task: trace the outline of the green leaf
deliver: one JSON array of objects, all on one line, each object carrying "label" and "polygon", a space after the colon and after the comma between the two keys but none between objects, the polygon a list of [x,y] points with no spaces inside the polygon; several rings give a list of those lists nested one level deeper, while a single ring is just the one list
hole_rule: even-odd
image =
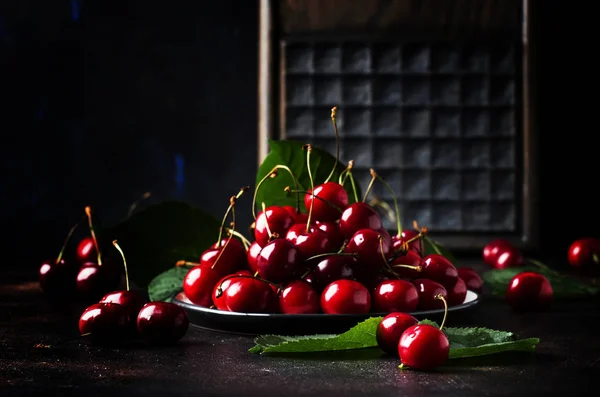
[{"label": "green leaf", "polygon": [[[130,278],[140,287],[146,287],[151,280],[158,274],[172,267],[179,260],[189,260],[198,261],[201,253],[211,245],[217,241],[221,221],[212,216],[181,202],[170,201],[148,207],[136,213],[121,223],[113,227],[102,231],[101,238],[110,241],[116,239],[123,250],[127,261]],[[112,246],[109,253],[106,248],[104,254],[119,255]]]},{"label": "green leaf", "polygon": [[443,256],[456,266],[458,265],[456,259],[452,253],[440,243],[432,239],[427,235],[423,237],[424,251],[424,255],[434,254],[438,254]]},{"label": "green leaf", "polygon": [[511,351],[519,351],[530,352],[534,351],[536,346],[539,342],[539,338],[530,338],[504,342],[498,342],[467,347],[456,347],[451,344],[450,347],[449,358],[452,359],[481,356]]},{"label": "green leaf", "polygon": [[[299,185],[299,189],[306,191],[310,189],[310,181],[306,161],[306,153],[303,149],[303,143],[289,140],[270,140],[270,151],[258,169],[256,181],[256,185],[277,165],[284,165],[290,168]],[[271,205],[285,205],[296,206],[296,194],[288,194],[283,190],[287,187],[295,189],[293,178],[284,170],[278,170],[277,177],[264,181],[257,193],[255,201],[258,209],[263,201],[267,207]],[[311,171],[315,186],[324,182],[336,162],[335,157],[326,151],[314,146],[311,155]],[[340,174],[346,167],[338,162],[331,181],[337,181]],[[344,186],[347,190],[350,203],[354,202],[354,196],[350,182],[348,179]],[[305,211],[303,200],[304,195],[301,195],[300,204],[301,210]],[[358,198],[361,196],[360,188],[356,182]]]},{"label": "green leaf", "polygon": [[148,294],[151,301],[170,301],[173,296],[182,291],[183,280],[190,268],[186,266],[174,267],[156,276],[148,285]]},{"label": "green leaf", "polygon": [[522,272],[529,271],[537,272],[542,274],[547,278],[551,285],[553,290],[553,296],[558,299],[578,298],[597,294],[600,290],[598,287],[587,284],[573,277],[563,274],[559,274],[552,270],[545,267],[535,266],[525,266],[512,268],[491,270],[483,274],[483,278],[486,283],[491,289],[492,295],[499,297],[504,297],[509,284],[513,277]]}]

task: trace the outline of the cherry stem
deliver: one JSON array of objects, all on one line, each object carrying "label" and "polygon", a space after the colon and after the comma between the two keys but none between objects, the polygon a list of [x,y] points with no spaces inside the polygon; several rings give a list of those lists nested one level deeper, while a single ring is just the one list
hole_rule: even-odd
[{"label": "cherry stem", "polygon": [[312,197],[311,203],[309,208],[307,221],[305,233],[309,233],[314,203],[315,199],[314,190],[314,183],[311,170],[310,163],[310,155],[312,151],[312,146],[309,144],[307,144],[302,147],[307,153],[306,158],[307,166],[307,170],[310,182],[310,190]]},{"label": "cherry stem", "polygon": [[563,276],[559,272],[552,269],[548,267],[548,266],[537,260],[532,258],[526,258],[526,261],[548,272],[558,276]]},{"label": "cherry stem", "polygon": [[[423,259],[425,250],[424,249],[424,239],[419,237],[425,236],[428,232],[428,228],[426,227],[422,227],[420,228],[417,221],[413,219],[413,226],[415,230],[419,232],[418,236],[413,237],[413,238],[407,241],[407,247],[409,242],[415,241],[416,238],[420,238],[419,244],[420,253],[421,259],[422,257]],[[436,245],[433,245],[433,246],[435,250],[438,254],[442,255],[442,254]]]},{"label": "cherry stem", "polygon": [[592,257],[593,261],[597,264],[600,264],[600,258],[598,254],[594,253],[593,255],[592,253]]},{"label": "cherry stem", "polygon": [[244,235],[237,231],[231,228],[226,228],[227,233],[230,235],[232,235],[240,239],[242,242],[246,250],[246,252],[251,244],[250,242]]},{"label": "cherry stem", "polygon": [[145,200],[152,196],[150,192],[145,192],[142,196],[132,203],[128,211],[127,217],[130,217],[134,212],[140,203]]},{"label": "cherry stem", "polygon": [[33,346],[33,349],[39,350],[44,349],[50,349],[65,344],[65,343],[80,339],[81,338],[86,337],[91,335],[91,331],[90,333],[87,333],[72,337],[63,339],[53,344],[46,344],[38,343]]},{"label": "cherry stem", "polygon": [[439,294],[435,296],[435,299],[439,300],[443,300],[442,301],[444,305],[444,316],[441,324],[439,328],[440,332],[442,330],[445,324],[447,318],[448,310],[448,306],[446,298],[443,295]]},{"label": "cherry stem", "polygon": [[200,263],[193,262],[182,260],[178,260],[175,265],[176,267],[180,267],[187,266],[192,267],[200,265]]},{"label": "cherry stem", "polygon": [[367,202],[366,201],[372,189],[374,183],[377,178],[377,176],[376,172],[372,169],[370,169],[370,173],[372,177],[366,190],[364,195],[363,202]]},{"label": "cherry stem", "polygon": [[396,216],[397,230],[397,236],[400,237],[402,233],[401,217],[398,204],[397,196],[389,184],[380,176],[373,170],[371,168],[371,175],[376,178],[379,182],[383,184],[390,193],[392,197],[394,204]]},{"label": "cherry stem", "polygon": [[300,279],[304,280],[311,272],[313,270],[309,269],[304,272],[306,273],[303,273],[300,277]]},{"label": "cherry stem", "polygon": [[323,257],[334,256],[352,256],[358,258],[358,254],[356,253],[355,253],[334,252],[330,253],[326,253],[315,255],[304,260],[306,262]]},{"label": "cherry stem", "polygon": [[392,265],[393,268],[405,268],[417,271],[417,272],[421,272],[423,268],[421,267],[423,266],[417,266],[401,264],[395,264],[397,265]]},{"label": "cherry stem", "polygon": [[92,216],[92,211],[90,206],[86,206],[85,208],[85,212],[87,216],[90,233],[97,253],[97,258],[98,266],[102,266],[101,256],[101,252],[99,246],[94,229],[93,225]]},{"label": "cherry stem", "polygon": [[350,160],[346,169],[341,173],[338,181],[340,185],[345,186],[346,180],[348,177],[350,180],[354,196],[355,202],[359,201],[355,180],[351,171],[353,167],[354,161],[355,160]]},{"label": "cherry stem", "polygon": [[275,287],[279,290],[281,290],[281,286],[265,279],[259,277],[255,275],[253,276],[242,275],[232,274],[222,279],[220,283],[218,284],[215,296],[218,298],[223,294],[222,286],[224,282],[230,279],[235,278],[247,278],[257,280],[266,283]]},{"label": "cherry stem", "polygon": [[220,226],[218,238],[217,243],[218,246],[221,246],[222,233],[223,233],[225,223],[227,219],[229,214],[233,209],[237,200],[251,187],[247,186],[241,188],[237,195],[231,197],[229,206],[222,220],[221,226]]},{"label": "cherry stem", "polygon": [[336,119],[337,110],[337,106],[334,106],[331,110],[331,119],[335,135],[336,150],[335,161],[335,162],[332,169],[329,174],[324,183],[326,183],[330,181],[330,180],[333,176],[337,168],[338,163],[339,159],[339,136],[337,124]]},{"label": "cherry stem", "polygon": [[368,204],[374,207],[378,207],[382,208],[385,212],[387,216],[392,222],[396,222],[396,216],[393,210],[389,205],[387,202],[383,201],[376,197],[373,197]]},{"label": "cherry stem", "polygon": [[[343,212],[341,209],[327,200],[322,198],[318,196],[313,196],[313,197],[327,204],[328,205],[341,213]],[[293,190],[289,188],[289,186],[283,190],[287,193],[297,193],[310,194],[312,193],[308,191],[298,190]]]},{"label": "cherry stem", "polygon": [[265,224],[267,231],[269,239],[270,241],[272,237],[273,236],[269,226],[268,219],[266,212],[266,206],[264,202],[261,203],[261,204],[263,215],[264,213],[265,220]]},{"label": "cherry stem", "polygon": [[[296,190],[299,190],[299,185],[297,179],[294,174],[288,166],[282,165],[277,165],[260,180],[256,186],[253,197],[252,204],[252,214],[254,219],[256,219],[256,210],[255,212],[257,194],[260,188],[265,181],[270,178],[274,178],[278,176],[277,170],[282,169],[288,172],[292,179]],[[301,196],[297,195],[296,200],[296,211],[300,213],[300,197]]]},{"label": "cherry stem", "polygon": [[[233,236],[229,236],[225,243],[220,250],[219,254],[213,264],[212,263],[211,269],[214,269],[217,264],[225,251],[227,246],[234,237]],[[232,197],[231,200],[232,204],[230,207],[231,212],[232,216],[232,225],[235,225],[235,208],[233,204],[235,203],[234,197]],[[221,241],[219,238],[219,242]]]},{"label": "cherry stem", "polygon": [[118,250],[121,255],[123,261],[124,271],[125,271],[126,289],[128,292],[130,289],[130,285],[129,280],[128,269],[124,253],[120,246],[118,244],[117,240],[113,240],[113,244],[117,250]]},{"label": "cherry stem", "polygon": [[74,232],[77,228],[80,225],[81,221],[72,226],[66,237],[62,247],[58,255],[55,263],[57,264],[61,261],[67,246]]}]

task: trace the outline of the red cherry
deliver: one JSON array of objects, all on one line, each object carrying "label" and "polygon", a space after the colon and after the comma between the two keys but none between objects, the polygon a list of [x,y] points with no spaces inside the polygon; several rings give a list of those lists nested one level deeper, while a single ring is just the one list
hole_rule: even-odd
[{"label": "red cherry", "polygon": [[579,270],[592,272],[600,270],[600,240],[593,238],[583,238],[572,243],[568,251],[568,260],[571,265]]},{"label": "red cherry", "polygon": [[112,303],[95,303],[88,307],[81,315],[79,321],[79,330],[81,335],[89,335],[92,342],[102,344],[118,344],[127,341],[131,335],[129,326],[129,316],[127,311],[123,306]]},{"label": "red cherry", "polygon": [[483,261],[490,266],[494,267],[496,263],[499,254],[504,251],[514,246],[506,240],[502,239],[497,239],[492,241],[485,246],[483,250]]},{"label": "red cherry", "polygon": [[512,308],[517,311],[523,311],[543,309],[551,303],[553,296],[553,290],[550,283],[546,277],[539,273],[533,272],[523,272],[514,276],[507,289],[506,296],[507,301]]},{"label": "red cherry", "polygon": [[316,222],[316,227],[321,230],[327,235],[328,243],[327,252],[337,252],[344,243],[344,238],[342,235],[338,224],[334,222]]},{"label": "red cherry", "polygon": [[412,312],[417,308],[419,301],[419,296],[417,290],[414,285],[407,281],[396,279],[382,282],[376,289],[373,294],[373,305],[374,311],[379,313],[402,312]]},{"label": "red cherry", "polygon": [[316,290],[308,283],[306,281],[296,280],[288,284],[279,294],[279,306],[281,313],[288,314],[309,314],[318,313],[320,310],[320,297]]},{"label": "red cherry", "polygon": [[502,250],[499,250],[496,258],[496,262],[494,263],[493,267],[497,269],[506,269],[506,268],[522,266],[525,261],[520,251],[515,247],[506,247]]},{"label": "red cherry", "polygon": [[306,223],[302,224],[295,224],[289,228],[289,229],[284,237],[285,237],[285,239],[295,244],[298,237],[300,235],[306,232]]},{"label": "red cherry", "polygon": [[400,339],[398,347],[398,353],[402,364],[414,369],[427,371],[438,367],[445,363],[449,356],[449,342],[447,338],[441,330],[431,325],[421,324],[423,325],[414,325],[405,330]]},{"label": "red cherry", "polygon": [[372,272],[376,271],[386,265],[385,259],[389,256],[391,249],[391,241],[385,238],[381,239],[382,235],[377,231],[372,229],[361,229],[354,234],[349,241],[345,250],[348,253],[355,253],[358,257],[359,267],[365,268]]},{"label": "red cherry", "polygon": [[284,209],[293,217],[295,225],[296,224],[306,224],[308,220],[308,213],[298,212],[294,207],[290,206],[283,206]]},{"label": "red cherry", "polygon": [[228,310],[225,301],[225,296],[224,291],[230,286],[231,282],[235,275],[252,277],[252,273],[246,270],[242,270],[230,275],[226,276],[219,280],[216,284],[213,290],[212,295],[212,301],[216,308],[220,310]]},{"label": "red cherry", "polygon": [[[302,257],[302,258],[307,259],[317,255],[329,253],[329,242],[325,232],[317,228],[311,228],[310,232],[301,234],[297,237],[295,245]],[[305,264],[309,266],[313,265],[318,262],[319,258],[311,261],[313,263],[306,262]]]},{"label": "red cherry", "polygon": [[[401,249],[403,245],[403,243],[410,240],[418,235],[417,231],[409,229],[410,230],[403,230],[399,238],[396,234],[392,238],[393,250],[397,251]],[[419,255],[421,255],[421,247],[420,240],[418,239],[409,243],[409,252],[413,251]]]},{"label": "red cherry", "polygon": [[227,310],[234,312],[251,313],[266,313],[271,311],[275,305],[276,297],[271,286],[267,283],[250,277],[234,277],[228,287],[223,293]]},{"label": "red cherry", "polygon": [[92,262],[97,260],[97,253],[94,242],[93,238],[91,236],[83,238],[76,249],[76,257],[78,262],[81,263]]},{"label": "red cherry", "polygon": [[407,266],[418,267],[422,265],[422,258],[414,251],[408,251],[405,255],[401,255],[394,260],[391,265],[394,271],[400,278],[412,280],[422,277],[422,273],[415,269],[404,267]]},{"label": "red cherry", "polygon": [[195,304],[204,307],[209,307],[213,305],[212,298],[212,294],[215,286],[221,277],[219,273],[207,266],[198,265],[190,269],[184,278],[183,285],[183,289],[185,294],[190,301]]},{"label": "red cherry", "polygon": [[78,295],[85,300],[97,300],[109,292],[117,289],[120,281],[120,271],[110,262],[105,262],[101,265],[91,262],[87,262],[82,265],[76,277],[76,287]]},{"label": "red cherry", "polygon": [[112,303],[121,305],[128,313],[130,323],[134,325],[138,314],[142,307],[145,305],[146,301],[145,297],[141,294],[135,291],[127,290],[118,290],[105,295],[100,301],[100,303]]},{"label": "red cherry", "polygon": [[294,217],[291,216],[289,212],[282,207],[276,206],[271,206],[266,208],[264,212],[262,211],[256,216],[254,231],[256,241],[263,247],[267,245],[270,239],[269,230],[274,235],[270,236],[274,239],[276,235],[280,238],[284,238],[287,232],[292,225],[294,225]]},{"label": "red cherry", "polygon": [[419,303],[418,308],[421,310],[428,310],[444,308],[444,304],[442,300],[436,298],[436,296],[441,295],[447,299],[448,295],[447,290],[440,283],[427,279],[418,279],[413,281],[419,296]]},{"label": "red cherry", "polygon": [[482,291],[483,285],[483,280],[476,271],[471,268],[466,267],[457,268],[459,277],[466,283],[467,289],[479,293]]},{"label": "red cherry", "polygon": [[418,320],[414,317],[406,313],[397,312],[393,312],[384,317],[377,327],[376,335],[376,339],[379,347],[385,352],[392,355],[398,355],[398,347],[401,336],[405,330],[410,327],[418,324]]},{"label": "red cherry", "polygon": [[458,278],[455,284],[452,288],[447,289],[448,298],[447,296],[447,302],[449,306],[455,306],[464,303],[467,293],[467,287],[464,281],[460,278]]},{"label": "red cherry", "polygon": [[261,278],[277,283],[289,281],[294,276],[294,272],[298,269],[300,263],[301,257],[300,253],[294,244],[284,239],[276,239],[267,244],[261,251],[257,259],[257,270]]},{"label": "red cherry", "polygon": [[252,242],[247,252],[247,257],[248,267],[254,274],[257,270],[257,259],[259,255],[262,248],[255,240],[254,242]]},{"label": "red cherry", "polygon": [[174,343],[180,340],[186,334],[189,327],[189,321],[187,313],[183,308],[172,303],[164,302],[149,302],[140,311],[137,317],[137,329],[141,338],[148,342],[164,344]]},{"label": "red cherry", "polygon": [[449,287],[453,286],[458,278],[458,271],[450,261],[442,255],[436,254],[431,254],[423,258],[422,265],[421,277],[430,279],[439,283],[445,287]]},{"label": "red cherry", "polygon": [[349,280],[337,280],[328,285],[323,291],[321,295],[321,307],[324,313],[329,314],[365,314],[369,312],[371,307],[371,297],[367,288],[357,281]]},{"label": "red cherry", "polygon": [[56,261],[46,261],[40,266],[39,273],[39,280],[40,286],[47,298],[62,300],[73,297],[75,293],[76,279],[78,269],[70,263],[65,262],[62,258],[57,264]]},{"label": "red cherry", "polygon": [[[341,215],[340,211],[344,211],[348,205],[348,196],[346,191],[343,186],[335,182],[327,182],[314,188],[314,196],[316,196],[312,205],[312,217],[316,220],[324,222],[329,221],[335,221],[339,219]],[[304,196],[304,203],[307,211],[310,211],[313,196],[310,191]]]},{"label": "red cherry", "polygon": [[369,291],[374,292],[381,283],[387,281],[392,279],[385,274],[377,272],[376,273],[364,271],[358,272],[355,270],[355,279],[365,286]]},{"label": "red cherry", "polygon": [[313,285],[317,290],[321,291],[332,282],[341,279],[354,279],[354,272],[353,267],[357,261],[354,256],[338,255],[332,255],[326,257],[320,258],[320,260],[311,273],[311,281]]},{"label": "red cherry", "polygon": [[248,267],[247,254],[242,244],[237,238],[230,237],[222,240],[220,245],[216,243],[204,252],[201,256],[200,261],[200,265],[213,268],[219,275],[224,276],[232,273],[240,269]]},{"label": "red cherry", "polygon": [[340,232],[344,238],[349,239],[358,231],[362,229],[369,229],[378,230],[383,227],[382,221],[380,216],[374,208],[365,203],[358,202],[350,205],[342,214],[340,221]]}]

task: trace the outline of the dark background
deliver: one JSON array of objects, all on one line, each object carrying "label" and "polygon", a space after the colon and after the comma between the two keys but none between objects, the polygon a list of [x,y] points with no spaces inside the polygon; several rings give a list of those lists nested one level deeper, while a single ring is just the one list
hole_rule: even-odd
[{"label": "dark background", "polygon": [[[114,223],[126,215],[129,205],[147,190],[153,193],[147,204],[167,199],[181,199],[220,217],[228,205],[228,197],[244,185],[253,185],[256,167],[257,123],[258,1],[223,0],[218,2],[189,1],[167,2],[132,0],[89,1],[79,0],[0,0],[0,220],[3,231],[4,258],[0,266],[35,268],[42,259],[54,256],[69,227],[82,215],[84,206],[92,205],[105,224]],[[534,1],[533,23],[537,63],[533,72],[539,87],[535,95],[538,123],[541,248],[539,255],[564,261],[569,243],[578,236],[597,235],[597,146],[590,142],[597,129],[594,119],[596,95],[590,77],[594,62],[590,50],[592,27],[583,20],[587,11],[559,1]],[[247,210],[242,224],[248,224],[251,216]]]}]

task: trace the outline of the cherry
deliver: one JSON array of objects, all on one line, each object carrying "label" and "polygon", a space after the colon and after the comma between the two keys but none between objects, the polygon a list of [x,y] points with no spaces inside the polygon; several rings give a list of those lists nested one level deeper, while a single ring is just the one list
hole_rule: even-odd
[{"label": "cherry", "polygon": [[357,262],[356,257],[345,255],[335,255],[331,255],[320,259],[320,260],[311,273],[311,282],[317,290],[321,291],[332,282],[341,279],[353,279],[355,274],[353,269]]},{"label": "cherry", "polygon": [[444,302],[436,298],[439,294],[446,300],[448,295],[447,291],[444,286],[437,282],[427,279],[418,279],[413,281],[419,296],[419,303],[418,308],[421,310],[427,310],[443,308]]},{"label": "cherry", "polygon": [[84,237],[79,244],[76,250],[76,257],[79,263],[84,263],[94,261],[97,257],[97,253],[94,242],[92,237]]},{"label": "cherry", "polygon": [[279,294],[279,307],[282,313],[287,314],[309,314],[318,313],[320,310],[320,296],[316,290],[306,281],[296,280],[288,284]]},{"label": "cherry", "polygon": [[415,286],[408,281],[396,279],[397,280],[388,280],[381,283],[375,290],[372,298],[374,311],[379,313],[402,312],[411,312],[415,310],[419,303],[419,295]]},{"label": "cherry", "polygon": [[93,343],[104,344],[116,344],[125,342],[131,335],[129,325],[129,316],[126,308],[118,304],[112,303],[95,303],[88,307],[81,315],[79,321],[79,331],[82,336],[89,335]]},{"label": "cherry", "polygon": [[183,289],[185,294],[190,301],[195,304],[204,307],[208,307],[212,306],[212,294],[214,289],[221,277],[217,271],[207,266],[198,265],[189,270],[187,274],[185,275],[183,283]]},{"label": "cherry", "polygon": [[241,270],[232,275],[226,276],[219,280],[215,286],[212,293],[212,301],[216,308],[220,310],[228,310],[225,301],[225,295],[223,292],[228,288],[231,283],[231,281],[236,275],[241,276],[248,276],[252,277],[252,273],[246,270]]},{"label": "cherry", "polygon": [[186,334],[189,327],[189,321],[187,313],[183,308],[172,303],[164,302],[150,302],[143,306],[137,317],[137,329],[140,336],[143,340],[150,342],[164,344],[168,344],[177,342]]},{"label": "cherry", "polygon": [[287,232],[294,224],[294,220],[287,210],[278,206],[270,206],[259,213],[255,221],[254,233],[256,242],[263,247],[267,245],[271,239],[281,238],[285,237]]},{"label": "cherry", "polygon": [[135,322],[135,318],[136,319],[139,312],[146,302],[146,300],[144,296],[138,292],[129,290],[119,290],[121,291],[116,291],[106,294],[100,301],[100,303],[112,303],[121,305],[127,312],[131,321]]},{"label": "cherry", "polygon": [[336,251],[340,249],[344,242],[344,238],[342,235],[338,224],[334,222],[322,222],[316,221],[316,227],[321,230],[326,234],[328,241],[328,247],[327,251],[332,252]]},{"label": "cherry", "polygon": [[371,297],[368,289],[359,282],[351,280],[338,280],[329,284],[323,291],[321,295],[321,307],[324,313],[329,314],[365,314],[369,312],[371,308]]},{"label": "cherry", "polygon": [[447,295],[448,293],[447,301],[448,305],[453,306],[458,305],[464,303],[467,293],[467,287],[465,282],[460,278],[458,278],[455,284],[452,288],[447,289]]},{"label": "cherry", "polygon": [[363,269],[359,269],[357,272],[355,269],[355,279],[365,286],[369,291],[374,292],[381,283],[391,279],[390,277],[384,274],[379,272],[374,272],[376,273],[366,271]]},{"label": "cherry", "polygon": [[292,278],[300,263],[300,258],[301,254],[294,244],[284,239],[275,239],[266,245],[261,251],[257,259],[257,270],[261,278],[274,282],[284,282],[288,281]]},{"label": "cherry", "polygon": [[[403,230],[400,235],[401,236],[396,235],[392,237],[392,242],[393,250],[396,251],[400,250],[403,246],[404,243],[417,237],[420,234],[414,230]],[[409,252],[413,251],[419,255],[421,255],[421,243],[419,238],[408,243],[410,251]]]},{"label": "cherry", "polygon": [[82,297],[85,301],[92,300],[97,300],[108,292],[116,289],[120,282],[120,272],[112,262],[108,262],[101,265],[97,263],[89,262],[82,265],[76,277],[76,288],[78,295]]},{"label": "cherry", "polygon": [[467,289],[481,294],[483,287],[483,280],[476,271],[471,268],[466,267],[457,268],[457,269],[460,280],[461,279],[464,281],[467,287]]},{"label": "cherry", "polygon": [[600,240],[593,238],[583,238],[572,243],[568,251],[568,260],[571,265],[581,271],[597,271],[600,267]]},{"label": "cherry", "polygon": [[[312,204],[313,210],[313,215],[314,219],[324,222],[339,220],[341,213],[348,205],[349,200],[345,188],[337,182],[327,182],[308,191],[308,192],[304,197],[304,203],[307,210],[309,210]],[[314,192],[315,199],[314,200],[312,192]]]},{"label": "cherry", "polygon": [[493,267],[497,269],[505,269],[505,268],[522,266],[525,261],[520,251],[516,247],[510,246],[508,247],[500,248]]},{"label": "cherry", "polygon": [[295,224],[289,228],[285,236],[285,239],[295,244],[297,239],[299,235],[303,234],[306,230],[306,223],[302,223],[304,224]]},{"label": "cherry", "polygon": [[200,258],[200,265],[211,268],[216,271],[219,275],[224,276],[232,273],[240,269],[248,267],[247,257],[247,253],[241,242],[236,238],[231,236],[226,239],[222,239],[220,243],[216,243],[208,249],[204,251]]},{"label": "cherry", "polygon": [[[295,246],[305,260],[329,252],[329,241],[326,233],[320,229],[316,228],[311,228],[310,232],[303,233],[298,236],[296,240]],[[309,266],[315,263],[316,259],[312,259],[305,263]]]},{"label": "cherry", "polygon": [[360,267],[375,271],[386,265],[391,248],[391,242],[382,236],[382,234],[375,230],[371,229],[360,229],[350,239],[344,252],[357,254]]},{"label": "cherry", "polygon": [[[409,251],[405,254],[400,256],[394,259],[391,265],[393,270],[400,278],[407,279],[411,280],[416,279],[422,276],[422,259],[419,254],[414,251]],[[417,270],[420,266],[421,271]]]},{"label": "cherry", "polygon": [[421,277],[436,281],[443,285],[445,287],[450,287],[454,285],[458,278],[458,271],[450,261],[442,255],[436,254],[430,254],[423,258],[422,265]]},{"label": "cherry", "polygon": [[483,261],[490,266],[495,267],[499,254],[507,250],[508,249],[514,247],[511,243],[506,240],[502,239],[497,239],[490,242],[484,247],[483,252]]},{"label": "cherry", "polygon": [[299,211],[295,208],[291,206],[287,205],[289,206],[283,206],[284,209],[293,217],[295,225],[296,224],[306,224],[308,219],[308,214]]},{"label": "cherry", "polygon": [[257,270],[257,259],[259,255],[262,248],[255,240],[250,246],[247,252],[247,257],[248,267],[252,272],[256,272]]},{"label": "cherry", "polygon": [[382,221],[380,216],[374,208],[367,204],[362,202],[358,202],[352,204],[345,209],[341,216],[339,225],[341,234],[344,238],[349,239],[357,232],[362,229],[372,229],[376,231],[383,227]]},{"label": "cherry", "polygon": [[226,290],[216,293],[217,297],[221,299],[220,294],[224,294],[224,300],[227,310],[234,312],[251,313],[263,313],[271,311],[275,305],[276,297],[270,284],[256,278],[243,276],[233,276]]},{"label": "cherry", "polygon": [[544,308],[551,303],[553,296],[553,290],[551,285],[547,278],[541,274],[536,272],[523,272],[514,276],[510,282],[507,289],[506,296],[507,301],[512,308],[517,311],[524,311],[535,310]]},{"label": "cherry", "polygon": [[418,320],[414,317],[406,313],[398,312],[393,312],[384,317],[377,327],[376,334],[377,345],[385,352],[392,355],[398,355],[398,347],[401,336],[405,330],[410,327],[418,324]]}]

